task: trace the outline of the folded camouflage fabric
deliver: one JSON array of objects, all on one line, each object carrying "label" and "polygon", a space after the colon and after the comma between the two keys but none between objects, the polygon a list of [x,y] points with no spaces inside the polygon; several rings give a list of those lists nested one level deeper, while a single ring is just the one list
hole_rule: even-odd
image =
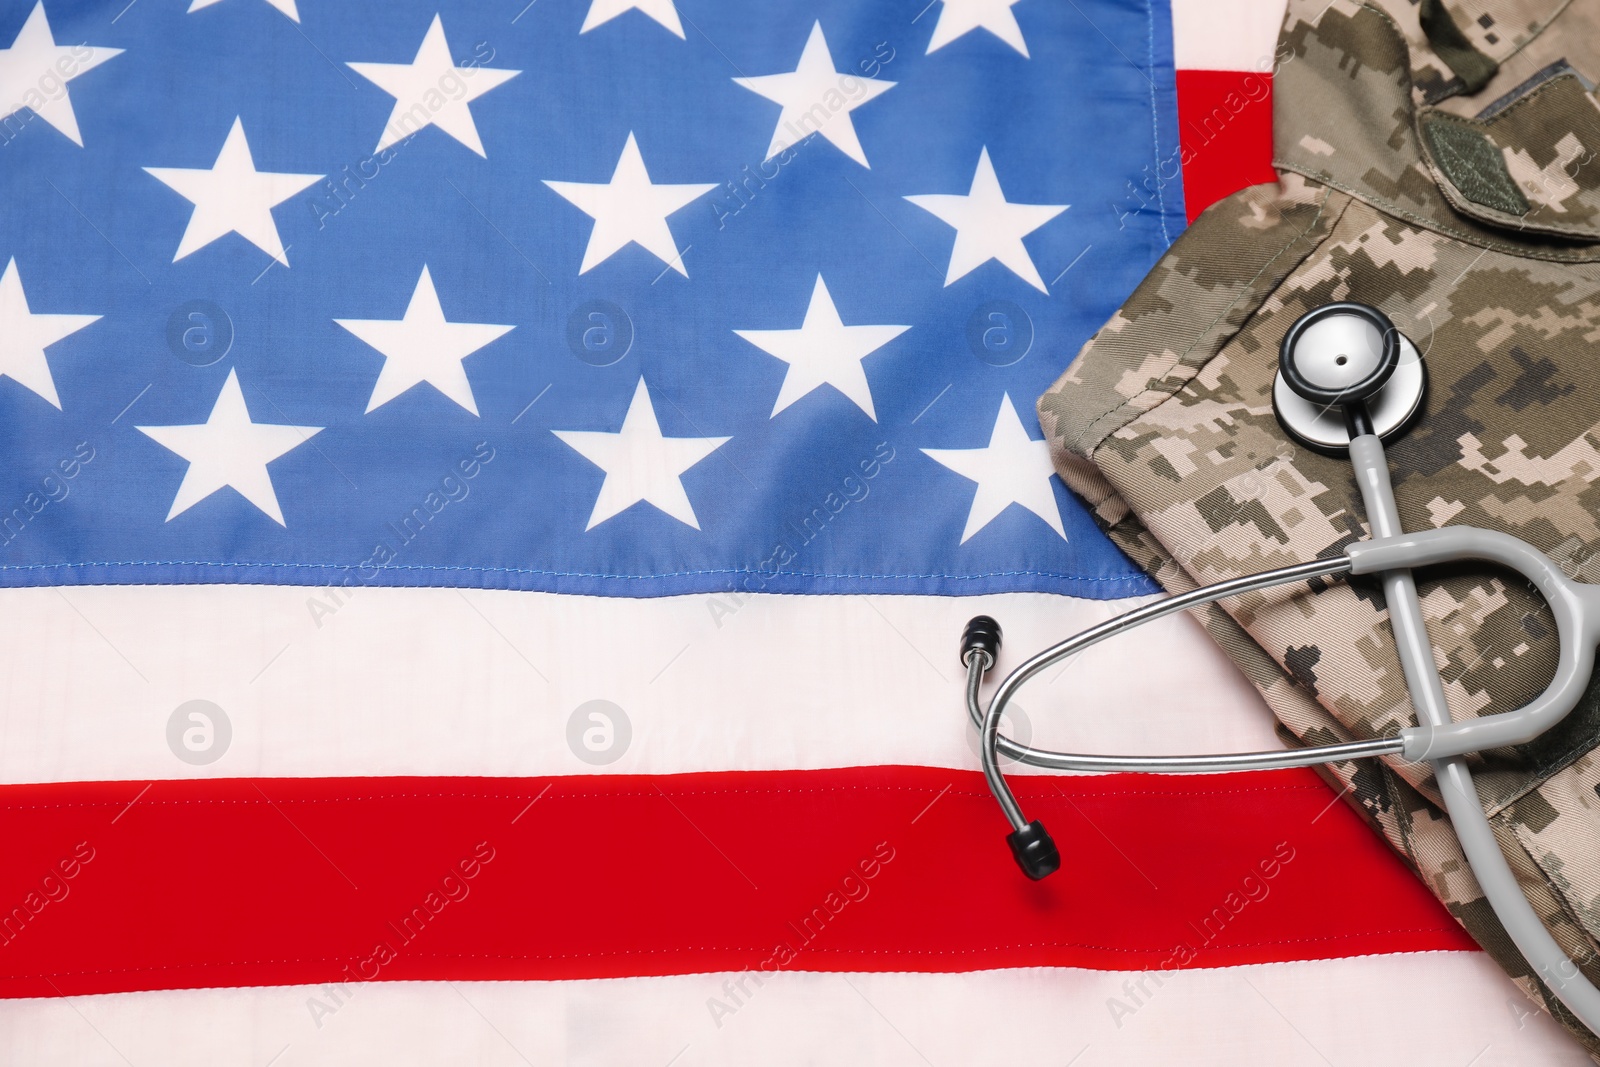
[{"label": "folded camouflage fabric", "polygon": [[[1600,111],[1588,77],[1600,73],[1600,0],[1292,0],[1277,51],[1274,90],[1277,185],[1255,186],[1209,208],[1038,404],[1058,470],[1124,550],[1173,591],[1324,555],[1367,533],[1349,463],[1293,447],[1273,416],[1270,396],[1279,340],[1296,317],[1325,301],[1356,300],[1380,306],[1424,353],[1431,385],[1422,422],[1389,450],[1401,513],[1409,530],[1459,523],[1504,530],[1537,545],[1581,580],[1600,581]],[[1201,620],[1267,698],[1291,743],[1318,744],[1388,735],[1414,720],[1377,585],[1357,581],[1270,591],[1210,609]],[[1529,745],[1478,757],[1476,779],[1503,849],[1552,933],[1593,982],[1600,979],[1600,688],[1596,686],[1559,729]],[[1418,575],[1423,604],[1455,718],[1505,710],[1524,704],[1549,681],[1557,655],[1551,617],[1521,579],[1492,569],[1453,568]],[[1332,767],[1328,775],[1528,994],[1565,1022],[1598,1059],[1600,1046],[1533,977],[1480,895],[1424,766],[1367,762]]]}]

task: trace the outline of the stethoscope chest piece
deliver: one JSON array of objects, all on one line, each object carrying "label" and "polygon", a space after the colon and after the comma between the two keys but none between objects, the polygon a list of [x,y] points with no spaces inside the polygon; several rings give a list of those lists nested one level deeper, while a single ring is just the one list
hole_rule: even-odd
[{"label": "stethoscope chest piece", "polygon": [[1365,304],[1337,303],[1319,306],[1296,321],[1284,337],[1273,392],[1274,411],[1282,427],[1296,440],[1318,452],[1343,456],[1353,435],[1347,413],[1355,402],[1364,401],[1371,432],[1387,443],[1404,432],[1422,411],[1428,374],[1417,348],[1383,313]]}]

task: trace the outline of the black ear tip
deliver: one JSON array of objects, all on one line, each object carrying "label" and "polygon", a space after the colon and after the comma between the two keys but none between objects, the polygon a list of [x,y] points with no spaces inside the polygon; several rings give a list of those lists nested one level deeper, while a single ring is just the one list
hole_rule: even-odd
[{"label": "black ear tip", "polygon": [[974,651],[984,651],[988,656],[988,666],[993,666],[997,661],[1002,638],[1001,628],[996,620],[986,615],[981,615],[973,618],[967,623],[962,636],[960,656],[962,664],[967,666]]},{"label": "black ear tip", "polygon": [[1059,852],[1052,838],[1039,821],[1034,820],[1025,827],[1008,835],[1006,840],[1019,867],[1030,880],[1038,881],[1057,871],[1061,862]]}]

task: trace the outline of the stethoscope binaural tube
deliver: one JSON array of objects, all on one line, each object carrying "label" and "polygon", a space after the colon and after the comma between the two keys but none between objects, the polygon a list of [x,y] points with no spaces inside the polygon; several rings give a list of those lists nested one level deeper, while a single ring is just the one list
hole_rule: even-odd
[{"label": "stethoscope binaural tube", "polygon": [[[1461,526],[1404,534],[1396,508],[1381,433],[1400,433],[1411,418],[1389,418],[1376,434],[1367,406],[1394,376],[1396,352],[1415,351],[1380,312],[1364,305],[1338,304],[1312,310],[1291,328],[1281,350],[1280,373],[1296,394],[1316,404],[1340,404],[1349,434],[1345,442],[1367,510],[1373,538],[1351,544],[1344,555],[1232,579],[1148,604],[1058,643],[1028,659],[1005,678],[983,711],[980,698],[983,676],[997,663],[1001,639],[1000,625],[987,615],[971,619],[962,637],[961,658],[967,669],[967,709],[981,736],[980,753],[986,779],[1012,828],[1006,840],[1020,869],[1032,880],[1042,879],[1060,868],[1060,852],[1041,822],[1026,819],[999,766],[1000,754],[1026,764],[1060,770],[1153,773],[1215,773],[1301,766],[1383,756],[1429,761],[1469,864],[1494,912],[1532,969],[1588,1029],[1600,1035],[1600,993],[1558,945],[1523,894],[1484,814],[1463,752],[1531,739],[1558,722],[1576,705],[1594,668],[1594,647],[1600,640],[1600,589],[1570,580],[1542,553],[1509,535]],[[1399,656],[1419,722],[1388,738],[1293,750],[1204,756],[1118,756],[1072,754],[1031,748],[999,735],[999,726],[1007,705],[1024,682],[1057,661],[1137,625],[1224,598],[1318,577],[1371,573],[1381,576]],[[1522,572],[1547,600],[1556,621],[1562,649],[1555,676],[1541,695],[1521,708],[1459,723],[1451,721],[1410,567],[1457,559],[1489,560]],[[1389,393],[1388,410],[1422,400]],[[1403,388],[1425,389],[1425,374],[1409,374]],[[1297,347],[1319,337],[1308,360]],[[1282,407],[1274,407],[1292,434]]]}]

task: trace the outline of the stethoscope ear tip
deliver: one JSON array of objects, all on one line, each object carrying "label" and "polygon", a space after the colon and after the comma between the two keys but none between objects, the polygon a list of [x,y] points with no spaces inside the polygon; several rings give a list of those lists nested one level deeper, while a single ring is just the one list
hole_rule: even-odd
[{"label": "stethoscope ear tip", "polygon": [[1060,854],[1052,838],[1039,821],[1035,820],[1025,826],[1010,833],[1006,840],[1019,867],[1030,880],[1038,881],[1057,871],[1061,863]]},{"label": "stethoscope ear tip", "polygon": [[997,662],[1002,636],[1000,625],[994,618],[981,614],[969,620],[962,634],[960,650],[960,658],[963,666],[969,666],[973,652],[981,652],[987,655],[987,662],[982,669],[986,671]]}]

